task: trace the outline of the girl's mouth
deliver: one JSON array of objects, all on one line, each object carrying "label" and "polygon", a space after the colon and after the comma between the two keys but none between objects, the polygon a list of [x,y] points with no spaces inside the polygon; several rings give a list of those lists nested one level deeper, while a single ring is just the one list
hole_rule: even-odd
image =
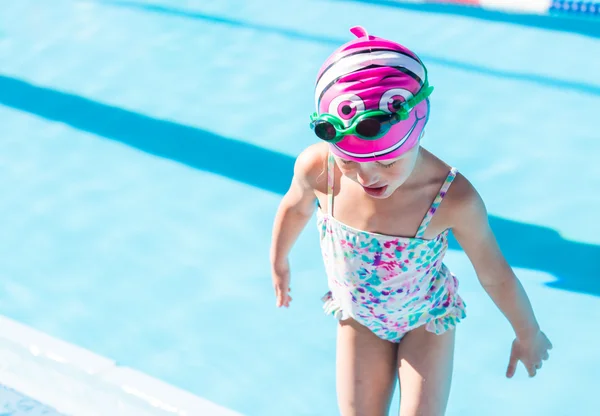
[{"label": "girl's mouth", "polygon": [[363,187],[366,193],[372,196],[378,197],[383,195],[387,189],[387,185],[379,187]]}]

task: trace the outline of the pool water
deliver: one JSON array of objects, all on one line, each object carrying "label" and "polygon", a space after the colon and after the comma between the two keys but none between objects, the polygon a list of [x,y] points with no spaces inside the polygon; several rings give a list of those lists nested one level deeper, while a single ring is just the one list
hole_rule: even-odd
[{"label": "pool water", "polygon": [[314,223],[304,230],[291,256],[294,303],[289,310],[276,310],[270,281],[268,252],[273,215],[291,177],[294,157],[315,140],[308,127],[308,116],[313,110],[312,88],[319,66],[333,50],[353,37],[347,30],[358,23],[375,35],[396,40],[416,51],[428,66],[432,93],[432,113],[422,145],[459,169],[478,188],[487,206],[500,246],[530,295],[540,323],[554,344],[551,359],[535,379],[529,379],[521,366],[514,380],[504,378],[512,338],[511,328],[481,288],[465,254],[454,241],[445,261],[459,278],[468,316],[458,328],[453,385],[447,415],[594,415],[596,407],[600,307],[600,228],[596,218],[600,180],[598,120],[600,109],[600,30],[588,20],[578,26],[563,17],[517,16],[495,12],[465,12],[461,7],[408,7],[396,2],[316,0],[128,1],[24,0],[4,5],[0,18],[0,181],[2,228],[0,235],[0,314],[244,415],[268,416],[335,415],[337,411],[335,396],[335,320],[322,314],[320,298],[327,289]]}]

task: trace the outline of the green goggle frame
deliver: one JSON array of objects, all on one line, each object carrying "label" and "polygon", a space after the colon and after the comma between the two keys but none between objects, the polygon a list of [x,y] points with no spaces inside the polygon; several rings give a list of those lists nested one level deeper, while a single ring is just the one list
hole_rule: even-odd
[{"label": "green goggle frame", "polygon": [[425,81],[425,83],[417,95],[402,103],[397,111],[391,113],[379,110],[372,110],[366,111],[352,119],[351,124],[346,128],[343,120],[336,116],[328,113],[319,114],[315,112],[310,117],[310,126],[318,137],[323,140],[332,143],[340,142],[346,135],[354,135],[366,140],[376,140],[384,136],[394,124],[409,118],[410,112],[415,106],[430,96],[434,88]]}]

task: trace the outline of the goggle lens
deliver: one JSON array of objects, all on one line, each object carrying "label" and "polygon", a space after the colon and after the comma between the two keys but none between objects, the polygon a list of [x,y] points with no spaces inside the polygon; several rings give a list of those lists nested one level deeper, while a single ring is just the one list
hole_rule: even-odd
[{"label": "goggle lens", "polygon": [[336,138],[337,132],[333,124],[327,121],[319,120],[314,123],[314,131],[317,136],[321,139],[327,141],[331,141]]},{"label": "goggle lens", "polygon": [[382,127],[381,120],[377,117],[370,117],[362,120],[356,125],[356,133],[361,136],[368,138],[372,138],[377,136],[381,131]]}]

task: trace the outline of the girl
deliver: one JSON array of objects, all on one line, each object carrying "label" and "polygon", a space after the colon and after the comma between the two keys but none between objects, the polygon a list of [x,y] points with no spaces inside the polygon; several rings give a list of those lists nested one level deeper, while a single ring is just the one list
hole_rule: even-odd
[{"label": "girl", "polygon": [[533,377],[548,357],[551,343],[539,327],[526,294],[501,253],[488,224],[486,209],[478,193],[464,176],[419,145],[428,118],[430,88],[425,66],[413,52],[394,42],[368,35],[363,28],[355,27],[350,30],[358,38],[337,49],[322,66],[316,81],[315,96],[317,111],[311,117],[311,127],[322,142],[306,149],[297,158],[292,182],[278,209],[274,223],[271,254],[273,280],[278,306],[289,307],[290,299],[288,252],[312,215],[317,200],[321,247],[330,290],[324,297],[324,309],[339,320],[337,342],[337,387],[338,405],[343,416],[387,416],[397,374],[401,392],[400,415],[444,415],[450,389],[456,325],[465,315],[465,304],[458,293],[458,281],[442,262],[448,245],[448,234],[451,230],[472,263],[483,287],[512,325],[515,334],[506,375],[512,377],[520,360]]}]

